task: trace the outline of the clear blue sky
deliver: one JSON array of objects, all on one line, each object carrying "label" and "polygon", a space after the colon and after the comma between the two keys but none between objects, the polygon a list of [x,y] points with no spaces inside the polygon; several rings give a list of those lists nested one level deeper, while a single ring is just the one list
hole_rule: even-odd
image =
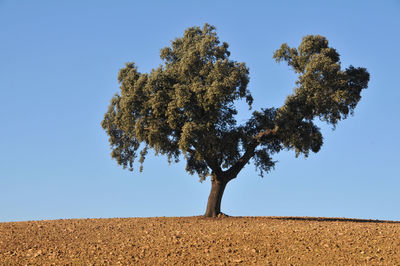
[{"label": "clear blue sky", "polygon": [[[190,26],[201,26],[206,22],[216,26],[220,39],[230,44],[231,58],[246,63],[250,69],[250,89],[255,99],[254,108],[280,106],[294,86],[295,74],[284,64],[276,64],[272,58],[273,52],[285,41],[291,46],[297,46],[305,34],[322,34],[340,54],[343,67],[351,65],[366,67],[371,75],[371,80],[353,116],[339,124],[334,132],[328,126],[322,126],[325,142],[320,152],[307,158],[295,158],[293,151],[282,151],[275,159],[279,161],[274,171],[262,178],[258,176],[252,165],[247,165],[240,175],[228,185],[222,203],[222,211],[233,216],[308,216],[347,217],[400,220],[400,176],[398,168],[400,164],[399,81],[400,1],[133,1],[24,1],[0,0],[0,221],[12,221],[69,218],[167,216],[187,216],[204,214],[210,186],[209,180],[202,183],[186,172],[184,162],[168,165],[166,158],[150,156],[145,163],[143,173],[125,171],[111,159],[107,136],[99,126],[111,98],[119,89],[116,77],[119,70],[127,61],[134,61],[142,72],[147,72],[161,64],[158,51]],[[242,121],[248,117],[248,112],[243,108],[237,120]]]}]

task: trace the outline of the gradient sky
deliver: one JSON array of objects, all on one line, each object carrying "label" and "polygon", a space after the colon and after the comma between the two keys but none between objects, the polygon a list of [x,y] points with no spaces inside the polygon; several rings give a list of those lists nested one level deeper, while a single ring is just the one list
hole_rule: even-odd
[{"label": "gradient sky", "polygon": [[[197,176],[190,176],[185,170],[185,162],[169,165],[165,157],[148,156],[142,173],[125,171],[111,158],[107,137],[100,124],[111,98],[120,89],[116,78],[119,70],[125,62],[134,61],[142,72],[147,72],[160,65],[159,51],[190,26],[201,26],[206,22],[216,26],[220,40],[230,43],[231,59],[246,63],[250,70],[250,89],[254,98],[254,111],[263,107],[279,107],[292,91],[296,77],[287,65],[274,63],[272,54],[284,42],[297,47],[305,34],[322,34],[340,54],[343,68],[350,65],[366,67],[371,75],[370,83],[355,111],[355,115],[339,123],[335,131],[323,124],[324,145],[319,153],[297,158],[293,151],[284,151],[274,157],[278,161],[275,170],[261,178],[252,165],[248,165],[227,187],[222,203],[222,212],[236,216],[316,216],[400,220],[400,176],[398,168],[400,164],[399,85],[400,1],[130,1],[38,1],[0,0],[0,221],[14,221],[71,218],[171,216],[188,216],[204,214],[210,186],[209,179],[201,184]],[[240,102],[238,121],[243,123],[250,115]]]}]

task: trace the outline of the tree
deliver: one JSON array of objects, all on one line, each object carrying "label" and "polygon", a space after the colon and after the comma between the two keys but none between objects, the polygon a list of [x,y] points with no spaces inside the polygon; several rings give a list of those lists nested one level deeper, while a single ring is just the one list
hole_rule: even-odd
[{"label": "tree", "polygon": [[206,217],[216,217],[221,211],[221,200],[227,183],[236,177],[246,164],[252,159],[261,176],[272,169],[275,163],[270,156],[285,149],[295,150],[297,157],[300,153],[308,157],[309,151],[318,152],[323,144],[323,138],[319,128],[314,123],[316,118],[335,126],[339,121],[348,117],[353,111],[360,99],[360,92],[368,86],[369,74],[365,68],[350,67],[342,71],[338,51],[328,46],[327,39],[319,35],[306,35],[297,49],[284,44],[274,53],[274,59],[278,62],[285,61],[299,75],[294,93],[288,96],[283,106],[276,108],[268,108],[255,111],[246,123],[239,125],[235,119],[237,112],[234,104],[236,100],[245,99],[251,109],[253,99],[247,87],[249,80],[249,70],[246,65],[229,59],[230,53],[226,42],[221,43],[213,26],[206,24],[202,28],[196,27],[187,28],[183,37],[171,41],[171,46],[162,49],[160,54],[163,64],[149,73],[140,73],[134,63],[128,63],[119,71],[120,94],[114,95],[102,122],[102,126],[107,132],[112,150],[111,156],[124,168],[132,170],[135,159],[139,156],[140,172],[149,149],[153,149],[156,155],[166,155],[169,162],[177,162],[183,157],[186,161],[186,172],[199,175],[201,182],[210,176],[212,185],[205,214]]}]

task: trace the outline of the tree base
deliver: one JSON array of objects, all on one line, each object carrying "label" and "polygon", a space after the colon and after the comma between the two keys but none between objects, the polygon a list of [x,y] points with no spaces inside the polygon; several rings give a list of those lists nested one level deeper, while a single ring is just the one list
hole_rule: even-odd
[{"label": "tree base", "polygon": [[208,218],[225,218],[232,217],[224,213],[221,212],[216,215],[214,217],[213,215],[209,216],[205,215],[207,214],[202,215],[203,217]]}]

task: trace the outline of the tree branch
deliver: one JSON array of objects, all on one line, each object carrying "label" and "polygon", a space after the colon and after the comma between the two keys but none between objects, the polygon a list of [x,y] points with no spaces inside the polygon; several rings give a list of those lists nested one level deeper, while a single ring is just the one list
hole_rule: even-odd
[{"label": "tree branch", "polygon": [[262,138],[263,139],[267,138],[271,136],[275,136],[276,135],[278,130],[278,126],[274,126],[276,127],[273,129],[268,129],[260,132],[255,136],[257,137],[255,137],[258,142],[262,142]]},{"label": "tree branch", "polygon": [[220,176],[220,173],[222,173],[222,169],[221,168],[218,164],[216,160],[213,160],[209,158],[206,156],[205,155],[204,159],[209,167],[211,168],[212,172],[216,174],[218,176]]},{"label": "tree branch", "polygon": [[225,172],[226,176],[228,179],[228,181],[235,178],[241,170],[255,154],[255,149],[258,145],[259,144],[258,141],[254,140],[243,155],[231,168],[226,171]]},{"label": "tree branch", "polygon": [[226,171],[225,172],[228,179],[228,181],[235,178],[238,174],[254,155],[256,147],[267,138],[271,136],[275,136],[277,134],[278,128],[278,127],[273,128],[275,129],[270,129],[261,131],[255,136],[244,154],[243,155],[231,168]]},{"label": "tree branch", "polygon": [[[220,173],[222,173],[222,170],[220,166],[218,165],[217,160],[214,159],[214,160],[210,158],[204,154],[201,153],[201,154],[204,158],[204,160],[208,166],[212,171],[214,173],[218,176],[220,176]],[[195,149],[188,149],[188,152],[192,153],[193,155],[197,152],[199,152],[198,149],[197,150],[195,146]]]}]

